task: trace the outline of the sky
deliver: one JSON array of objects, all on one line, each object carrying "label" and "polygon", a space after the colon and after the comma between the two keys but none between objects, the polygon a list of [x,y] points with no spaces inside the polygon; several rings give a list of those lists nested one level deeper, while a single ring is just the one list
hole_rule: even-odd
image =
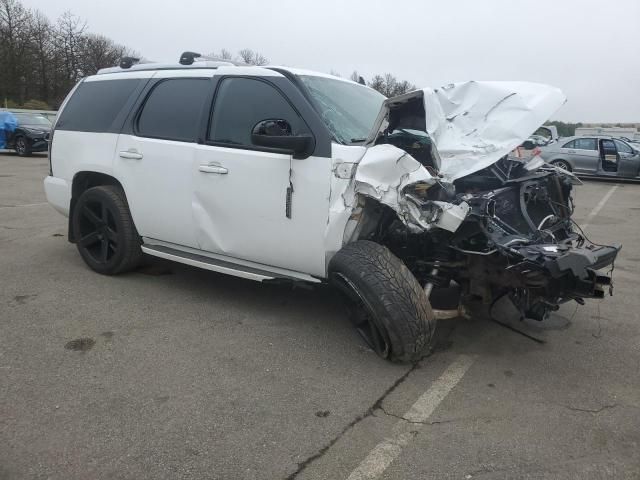
[{"label": "sky", "polygon": [[561,88],[569,99],[552,119],[574,122],[640,122],[640,0],[434,0],[397,2],[372,0],[226,0],[21,0],[26,7],[39,9],[53,20],[67,9],[86,20],[88,31],[105,35],[154,61],[177,62],[181,52],[186,50],[207,53],[225,48],[233,52],[246,48],[257,50],[274,63],[326,72],[335,71],[346,77],[356,70],[367,79],[378,73],[389,72],[420,87],[436,87],[457,81],[476,80],[521,80],[547,83]]}]

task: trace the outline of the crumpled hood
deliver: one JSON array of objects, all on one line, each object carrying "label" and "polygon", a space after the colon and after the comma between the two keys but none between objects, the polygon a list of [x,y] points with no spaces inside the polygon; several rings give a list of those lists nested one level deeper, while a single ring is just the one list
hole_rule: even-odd
[{"label": "crumpled hood", "polygon": [[[446,181],[452,181],[480,170],[494,163],[517,147],[556,112],[566,101],[564,94],[557,88],[543,84],[524,82],[481,81],[467,81],[435,89],[426,88],[407,95],[423,96],[426,120],[426,130],[436,146],[441,159],[440,172]],[[387,108],[393,98],[386,101],[383,109]]]}]

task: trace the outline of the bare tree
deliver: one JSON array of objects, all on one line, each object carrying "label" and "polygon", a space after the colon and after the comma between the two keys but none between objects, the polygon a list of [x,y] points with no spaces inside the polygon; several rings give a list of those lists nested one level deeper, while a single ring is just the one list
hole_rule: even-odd
[{"label": "bare tree", "polygon": [[93,34],[88,34],[83,37],[81,44],[80,61],[79,66],[84,75],[92,74],[103,68],[117,65],[120,59],[125,56],[132,56],[130,51],[126,47],[117,44],[105,36]]},{"label": "bare tree", "polygon": [[55,107],[60,103],[69,90],[81,77],[93,74],[100,68],[117,65],[122,56],[141,56],[103,36],[86,33],[86,23],[70,12],[66,12],[53,24],[39,11],[26,9],[19,0],[0,0],[0,102],[13,106],[28,105],[32,106],[49,104]]},{"label": "bare tree", "polygon": [[26,95],[26,77],[28,73],[25,63],[22,61],[30,44],[31,36],[30,26],[31,22],[31,13],[23,7],[18,0],[0,0],[0,66],[0,93],[3,97],[20,98],[23,102]]},{"label": "bare tree", "polygon": [[32,34],[32,50],[35,62],[35,70],[39,83],[40,99],[47,104],[49,100],[49,63],[52,59],[54,50],[54,46],[51,40],[52,32],[52,26],[48,19],[40,11],[34,11],[31,30]]},{"label": "bare tree", "polygon": [[250,49],[243,49],[238,52],[239,56],[244,63],[251,65],[256,65],[260,66],[268,64],[269,60],[263,55],[258,52],[254,51]]},{"label": "bare tree", "polygon": [[83,36],[86,29],[86,23],[69,11],[65,11],[58,20],[54,35],[55,37],[56,47],[62,58],[64,71],[67,81],[72,85],[76,83],[82,75],[79,64],[79,59],[83,41]]},{"label": "bare tree", "polygon": [[378,91],[388,97],[396,96],[416,89],[415,86],[406,80],[398,81],[396,77],[390,73],[386,73],[384,76],[378,75],[374,76],[369,83],[370,87]]},{"label": "bare tree", "polygon": [[386,90],[385,83],[385,81],[383,77],[379,75],[375,75],[371,80],[369,83],[369,87],[370,87],[376,90],[384,95]]}]

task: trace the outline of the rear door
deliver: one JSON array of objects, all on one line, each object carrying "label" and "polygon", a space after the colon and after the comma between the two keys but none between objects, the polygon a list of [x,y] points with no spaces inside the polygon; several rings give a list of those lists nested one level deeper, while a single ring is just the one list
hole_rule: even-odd
[{"label": "rear door", "polygon": [[578,138],[574,140],[574,147],[571,154],[576,170],[578,171],[591,173],[597,171],[599,156],[597,146],[597,140],[594,138]]},{"label": "rear door", "polygon": [[212,71],[200,70],[160,71],[148,85],[139,106],[133,111],[118,141],[113,167],[124,186],[132,215],[140,235],[184,246],[197,248],[191,205],[193,186],[193,165],[200,124],[212,94]]},{"label": "rear door", "polygon": [[600,167],[599,174],[617,176],[619,158],[616,146],[612,139],[601,139],[599,141],[600,153],[599,151]]}]

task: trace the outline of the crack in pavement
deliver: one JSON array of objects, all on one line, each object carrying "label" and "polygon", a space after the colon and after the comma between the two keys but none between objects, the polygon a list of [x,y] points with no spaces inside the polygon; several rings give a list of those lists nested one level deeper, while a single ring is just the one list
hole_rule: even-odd
[{"label": "crack in pavement", "polygon": [[357,416],[339,432],[337,436],[332,439],[324,446],[314,454],[308,457],[304,461],[298,463],[298,468],[284,479],[287,480],[295,480],[306,468],[319,459],[348,432],[360,422],[365,419],[371,416],[375,416],[375,411],[379,410],[383,411],[382,404],[387,397],[399,386],[405,381],[412,372],[419,368],[419,364],[425,357],[412,364],[412,366],[401,376],[363,413]]}]

